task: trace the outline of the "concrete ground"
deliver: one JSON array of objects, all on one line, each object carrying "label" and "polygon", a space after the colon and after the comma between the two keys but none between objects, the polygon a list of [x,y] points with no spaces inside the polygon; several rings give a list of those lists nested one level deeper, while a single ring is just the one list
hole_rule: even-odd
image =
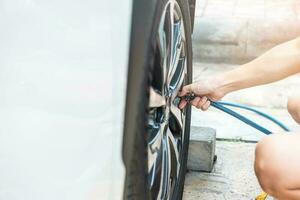
[{"label": "concrete ground", "polygon": [[[212,173],[207,173],[191,172],[187,173],[186,180],[185,191],[183,199],[186,200],[222,200],[220,199],[229,200],[236,200],[251,199],[261,192],[260,188],[258,187],[258,183],[254,175],[253,166],[254,155],[253,153],[255,144],[235,142],[227,142],[217,141],[217,149],[218,160]],[[245,159],[234,159],[242,157]]]},{"label": "concrete ground", "polygon": [[196,61],[204,62],[221,62],[242,63],[250,60],[277,44],[296,37],[300,35],[300,5],[299,0],[213,0],[198,0],[196,7],[195,31],[193,35],[194,41],[194,53]]},{"label": "concrete ground", "polygon": [[[215,75],[234,68],[256,57],[277,44],[300,36],[300,0],[216,0],[197,0],[195,25],[193,37],[194,61],[194,80],[198,80],[204,77]],[[218,160],[212,173],[192,172],[187,173],[183,200],[194,200],[198,199],[219,200],[248,200],[253,199],[261,190],[253,171],[253,164],[255,143],[251,143],[261,139],[264,135],[250,127],[215,109],[211,108],[206,113],[193,108],[192,121],[192,126],[207,126],[217,129],[217,150]],[[300,131],[300,126],[295,123],[286,110],[287,97],[291,95],[300,94],[300,75],[296,75],[272,85],[261,86],[233,93],[225,97],[224,100],[252,106],[274,116],[283,122],[294,131]],[[281,129],[257,116],[247,112],[240,112],[275,132],[280,132]]]}]

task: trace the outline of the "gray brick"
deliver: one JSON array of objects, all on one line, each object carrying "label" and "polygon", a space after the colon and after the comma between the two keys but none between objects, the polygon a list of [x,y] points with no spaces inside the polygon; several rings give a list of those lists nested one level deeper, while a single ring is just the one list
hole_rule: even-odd
[{"label": "gray brick", "polygon": [[215,151],[216,137],[216,133],[215,129],[210,128],[206,127],[200,127],[192,126],[191,128],[191,132],[189,150],[188,161],[187,166],[189,170],[210,172],[212,170],[214,162]]}]

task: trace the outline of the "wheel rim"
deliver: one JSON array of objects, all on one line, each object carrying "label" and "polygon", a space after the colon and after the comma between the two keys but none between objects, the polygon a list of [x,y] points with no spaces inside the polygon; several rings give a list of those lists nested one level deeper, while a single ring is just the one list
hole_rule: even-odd
[{"label": "wheel rim", "polygon": [[187,81],[187,67],[185,33],[183,20],[179,5],[175,0],[170,0],[166,5],[162,14],[159,25],[157,34],[154,67],[150,89],[148,127],[148,182],[150,189],[152,199],[169,199],[171,196],[179,178],[180,165],[181,161],[182,150],[184,139],[186,111],[178,109],[178,104],[180,100],[177,96],[178,92]]}]

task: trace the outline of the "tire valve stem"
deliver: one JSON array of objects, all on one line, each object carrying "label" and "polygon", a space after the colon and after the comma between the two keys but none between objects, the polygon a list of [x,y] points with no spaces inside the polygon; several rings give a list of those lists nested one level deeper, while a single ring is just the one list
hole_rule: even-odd
[{"label": "tire valve stem", "polygon": [[173,102],[175,106],[176,105],[178,107],[181,100],[184,100],[188,102],[188,103],[194,99],[196,98],[194,97],[196,97],[194,93],[191,93],[187,94],[187,95],[183,97],[179,97],[177,96],[174,100]]},{"label": "tire valve stem", "polygon": [[194,93],[189,93],[189,94],[183,97],[185,101],[189,102],[195,99],[195,97],[196,97]]}]

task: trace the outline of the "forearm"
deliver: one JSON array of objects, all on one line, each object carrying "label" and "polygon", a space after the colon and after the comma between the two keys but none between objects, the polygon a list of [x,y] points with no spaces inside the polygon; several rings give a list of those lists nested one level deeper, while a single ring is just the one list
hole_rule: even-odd
[{"label": "forearm", "polygon": [[240,67],[219,76],[219,79],[222,84],[221,86],[225,91],[225,93],[241,89],[269,83],[277,81],[285,78],[289,76],[300,72],[300,38],[298,38],[285,43],[284,43],[273,48],[261,56],[250,62],[245,64]]}]

